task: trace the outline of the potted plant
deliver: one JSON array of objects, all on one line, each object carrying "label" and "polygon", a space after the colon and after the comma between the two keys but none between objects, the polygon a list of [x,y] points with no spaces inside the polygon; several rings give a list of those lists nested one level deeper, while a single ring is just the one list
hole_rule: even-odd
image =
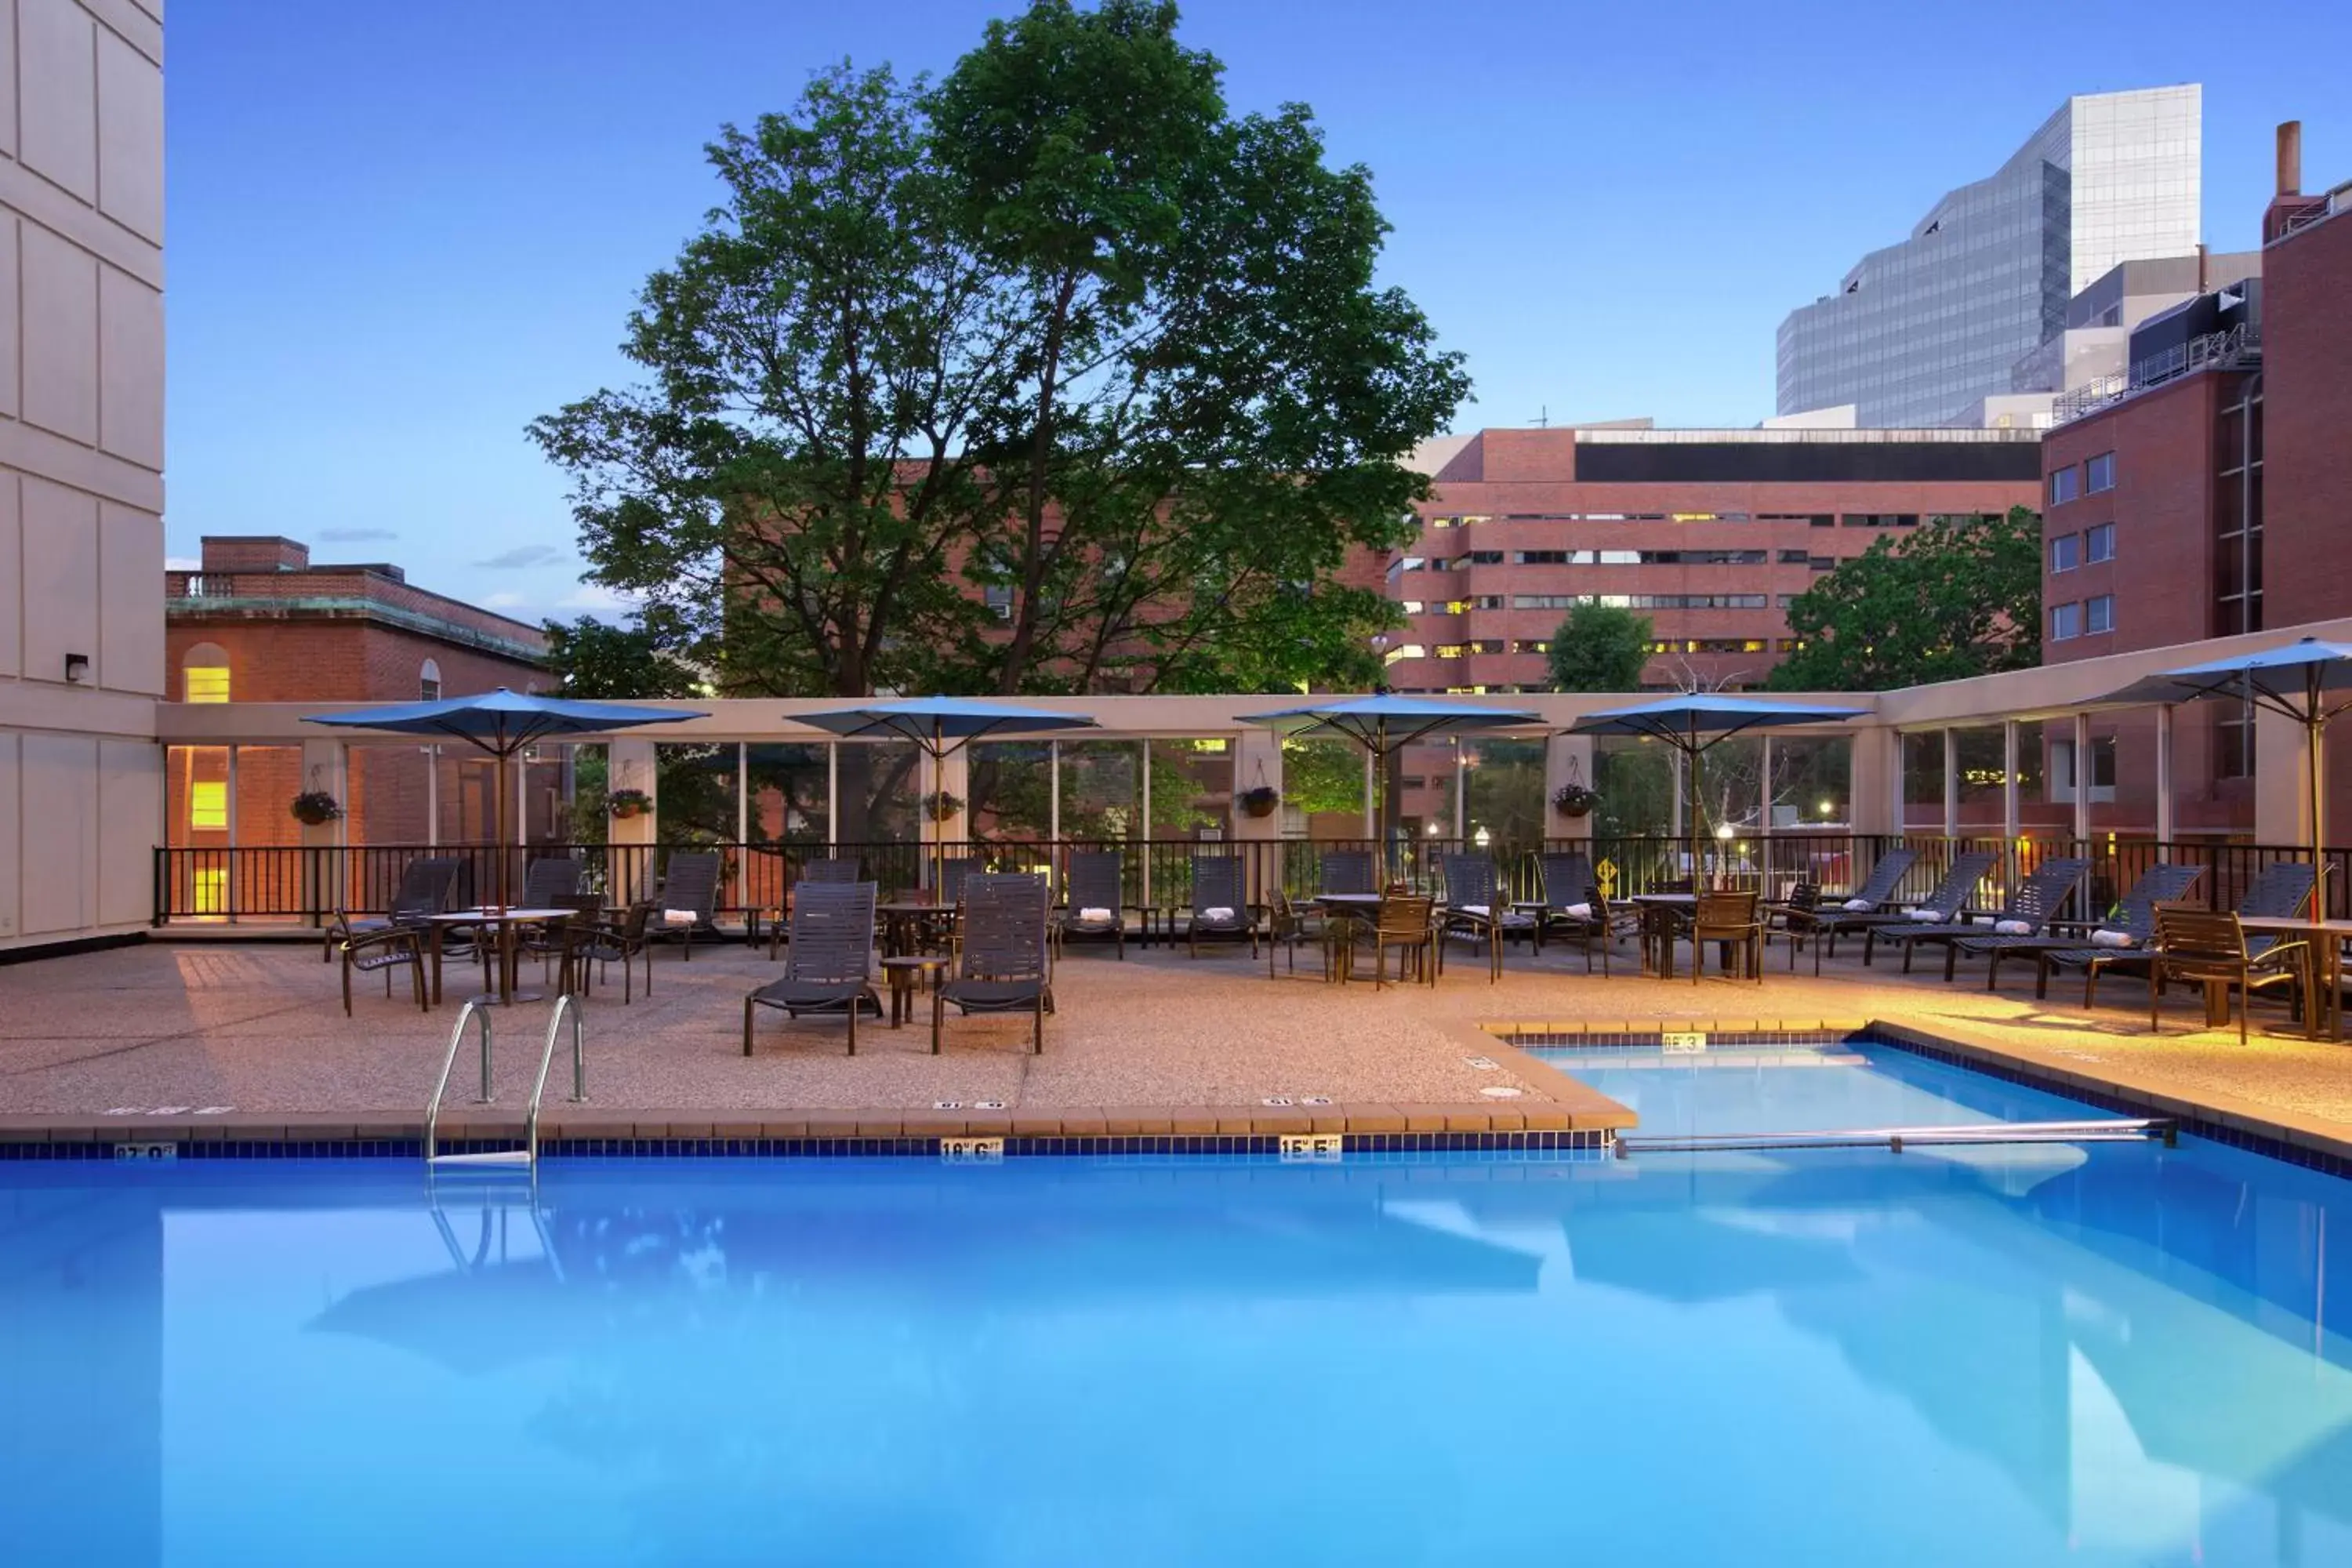
[{"label": "potted plant", "polygon": [[1590,815],[1601,801],[1597,793],[1580,783],[1571,782],[1561,786],[1551,797],[1552,804],[1560,816],[1572,819],[1580,819]]},{"label": "potted plant", "polygon": [[1261,818],[1270,816],[1279,805],[1281,798],[1279,790],[1269,784],[1261,784],[1244,790],[1237,798],[1241,806],[1249,816]]},{"label": "potted plant", "polygon": [[298,795],[291,803],[291,814],[299,822],[310,826],[321,826],[340,818],[343,814],[339,802],[331,794],[320,790],[310,790]]},{"label": "potted plant", "polygon": [[948,791],[937,791],[921,796],[920,805],[934,822],[944,823],[950,821],[963,808],[964,803],[960,797]]},{"label": "potted plant", "polygon": [[623,788],[612,792],[608,797],[608,808],[611,816],[615,819],[625,820],[647,814],[652,808],[652,799],[645,791],[630,788]]}]

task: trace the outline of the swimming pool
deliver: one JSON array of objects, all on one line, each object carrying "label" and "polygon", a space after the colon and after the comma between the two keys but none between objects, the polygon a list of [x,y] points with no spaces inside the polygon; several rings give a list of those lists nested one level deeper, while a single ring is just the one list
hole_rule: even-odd
[{"label": "swimming pool", "polygon": [[[1507,1553],[1643,1563],[2248,1564],[2352,1563],[2352,1357],[2324,1321],[2352,1295],[2352,1184],[2210,1144],[2085,1147],[1360,1160],[1322,1167],[1233,1160],[1015,1160],[992,1168],[876,1160],[550,1163],[540,1188],[425,1189],[420,1171],[391,1162],[0,1166],[0,1521],[10,1563],[1457,1563]],[[1831,1047],[1847,1065],[1702,1068],[1656,1058],[1558,1058],[1660,1117],[1748,1104],[1877,1121],[2078,1115],[2081,1108],[1900,1053]]]}]

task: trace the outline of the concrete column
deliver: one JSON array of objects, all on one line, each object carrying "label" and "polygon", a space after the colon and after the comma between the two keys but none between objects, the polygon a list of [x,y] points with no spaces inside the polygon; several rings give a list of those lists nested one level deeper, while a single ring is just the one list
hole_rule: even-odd
[{"label": "concrete column", "polygon": [[2175,833],[2174,772],[2174,731],[2175,709],[2168,704],[2157,709],[2156,837],[2160,843],[2171,843]]},{"label": "concrete column", "polygon": [[1955,730],[1947,728],[1941,731],[1943,794],[1942,808],[1945,837],[1949,840],[1959,837],[1959,807],[1960,780],[1958,774],[1959,748]]},{"label": "concrete column", "polygon": [[1900,732],[1889,727],[1873,726],[1853,730],[1849,754],[1849,797],[1852,831],[1860,836],[1898,836],[1902,828],[1901,807]]},{"label": "concrete column", "polygon": [[610,880],[607,896],[617,904],[652,897],[655,871],[652,847],[656,842],[660,806],[654,744],[651,741],[617,739],[608,743],[608,790],[633,789],[643,791],[654,803],[648,814],[627,819],[607,818]]},{"label": "concrete column", "polygon": [[1590,840],[1594,831],[1592,816],[1571,819],[1561,816],[1549,806],[1550,797],[1571,781],[1580,782],[1588,788],[1593,787],[1595,766],[1591,737],[1555,733],[1547,740],[1544,787],[1548,837]]},{"label": "concrete column", "polygon": [[2074,792],[2074,837],[2077,841],[2087,842],[2091,835],[2091,802],[2092,778],[2090,718],[2086,712],[2073,715]]},{"label": "concrete column", "polygon": [[1237,843],[1272,847],[1254,847],[1240,852],[1245,856],[1248,896],[1256,902],[1270,901],[1282,852],[1278,847],[1283,832],[1284,810],[1280,807],[1265,817],[1252,817],[1238,805],[1239,794],[1264,782],[1278,791],[1284,789],[1283,763],[1279,735],[1272,731],[1255,727],[1241,731],[1231,742],[1234,763],[1234,793],[1236,799],[1231,813],[1231,838]]},{"label": "concrete column", "polygon": [[2021,762],[2021,725],[2013,719],[2003,723],[2003,834],[2005,844],[2013,848],[2022,836],[2021,811],[2020,791]]},{"label": "concrete column", "polygon": [[1049,809],[1048,839],[1057,843],[1061,837],[1061,781],[1059,750],[1060,742],[1056,741],[1048,742],[1049,789]]},{"label": "concrete column", "polygon": [[2255,774],[2255,842],[2268,846],[2297,847],[2308,845],[2311,829],[2308,805],[2307,759],[2302,725],[2257,704],[2254,729]]},{"label": "concrete column", "polygon": [[[300,826],[303,848],[317,852],[304,857],[317,908],[327,911],[351,904],[350,857],[333,852],[348,846],[349,816],[323,824]],[[347,743],[339,740],[307,739],[302,742],[301,771],[303,791],[323,791],[332,795],[348,812],[351,807]]]}]

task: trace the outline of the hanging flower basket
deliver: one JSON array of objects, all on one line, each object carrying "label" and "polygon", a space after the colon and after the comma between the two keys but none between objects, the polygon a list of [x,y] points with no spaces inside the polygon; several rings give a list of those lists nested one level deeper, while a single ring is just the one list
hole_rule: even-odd
[{"label": "hanging flower basket", "polygon": [[950,792],[941,791],[925,795],[920,803],[922,809],[934,822],[944,823],[950,821],[963,809],[964,802]]},{"label": "hanging flower basket", "polygon": [[652,808],[652,800],[646,793],[640,790],[625,788],[612,792],[608,797],[608,809],[611,816],[617,820],[625,820],[646,815]]},{"label": "hanging flower basket", "polygon": [[1262,818],[1272,815],[1280,804],[1280,792],[1271,785],[1260,784],[1243,791],[1238,797],[1238,802],[1246,815],[1252,817]]},{"label": "hanging flower basket", "polygon": [[1552,795],[1552,805],[1561,816],[1571,819],[1579,819],[1588,816],[1601,803],[1601,798],[1596,792],[1580,784],[1570,784],[1564,785]]},{"label": "hanging flower basket", "polygon": [[343,814],[341,805],[333,795],[323,791],[310,791],[299,795],[292,800],[290,813],[299,822],[310,826],[321,826],[341,818]]}]

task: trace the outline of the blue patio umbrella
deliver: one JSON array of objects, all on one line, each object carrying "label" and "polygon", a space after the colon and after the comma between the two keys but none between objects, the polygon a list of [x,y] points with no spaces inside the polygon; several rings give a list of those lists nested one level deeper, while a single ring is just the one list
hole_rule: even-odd
[{"label": "blue patio umbrella", "polygon": [[1339,738],[1360,746],[1375,763],[1374,818],[1384,844],[1389,839],[1385,794],[1387,760],[1408,746],[1429,740],[1541,725],[1539,714],[1458,702],[1395,696],[1384,692],[1368,696],[1341,698],[1301,707],[1239,716],[1243,721],[1272,728],[1288,738]]},{"label": "blue patio umbrella", "polygon": [[[2292,644],[2221,658],[2156,674],[2100,700],[2096,706],[2169,705],[2198,700],[2226,700],[2273,712],[2296,723],[2305,733],[2309,846],[2315,868],[2321,868],[2325,844],[2324,737],[2329,723],[2352,706],[2352,646],[2306,637]],[[2310,903],[2314,921],[2325,919],[2325,889]]]},{"label": "blue patio umbrella", "polygon": [[1755,729],[1839,722],[1868,715],[1866,709],[1776,702],[1714,693],[1684,693],[1648,702],[1590,714],[1570,727],[1570,734],[1630,736],[1651,739],[1671,746],[1685,757],[1689,826],[1696,832],[1699,759],[1708,750],[1735,735]]},{"label": "blue patio umbrella", "polygon": [[[887,738],[911,742],[932,759],[936,778],[949,755],[977,740],[998,734],[1027,733],[1099,727],[1091,716],[962,698],[920,698],[887,700],[860,706],[790,716],[793,720],[845,738]],[[935,842],[933,888],[943,888],[944,825]]]},{"label": "blue patio umbrella", "polygon": [[497,903],[506,902],[508,873],[507,812],[509,764],[514,755],[535,742],[551,737],[599,733],[638,726],[708,717],[704,712],[546,697],[501,688],[488,693],[305,717],[304,722],[452,739],[473,746],[495,759],[497,779],[493,812],[493,838],[499,849],[495,869]]}]

